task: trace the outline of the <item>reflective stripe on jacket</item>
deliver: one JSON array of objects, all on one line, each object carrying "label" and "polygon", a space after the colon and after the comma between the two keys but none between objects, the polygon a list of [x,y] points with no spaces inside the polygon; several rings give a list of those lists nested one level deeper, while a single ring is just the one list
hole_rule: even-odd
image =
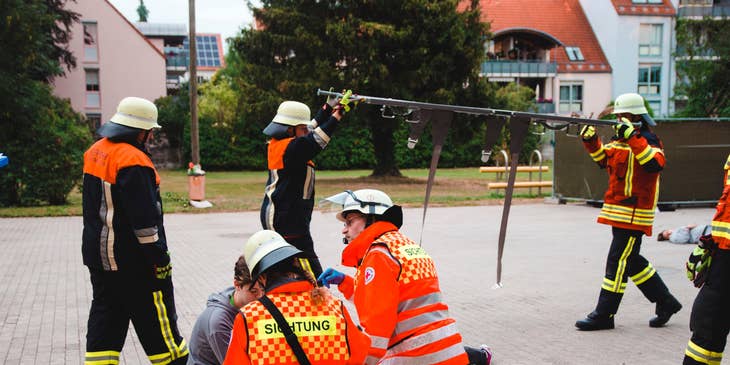
[{"label": "reflective stripe on jacket", "polygon": [[83,202],[83,229],[82,248],[84,263],[89,267],[111,271],[134,267],[148,268],[154,265],[166,265],[169,261],[163,223],[162,202],[159,191],[160,177],[148,155],[137,147],[124,142],[113,142],[104,137],[95,143],[84,153]]},{"label": "reflective stripe on jacket", "polygon": [[327,107],[320,109],[315,118],[320,125],[304,136],[270,140],[268,144],[267,155],[269,174],[265,189],[265,193],[260,211],[260,219],[263,229],[274,230],[283,235],[301,235],[308,234],[314,202],[315,188],[315,173],[314,164],[311,160],[326,147],[337,126],[337,120],[331,116],[332,109],[325,103]]},{"label": "reflective stripe on jacket", "polygon": [[716,206],[716,213],[711,223],[712,229],[712,235],[713,239],[721,249],[730,250],[730,209],[728,209],[728,205],[730,198],[730,155],[729,155],[724,168],[725,172],[724,177],[724,186],[722,194]]},{"label": "reflective stripe on jacket", "polygon": [[372,342],[366,364],[467,364],[468,360],[454,319],[449,316],[448,307],[443,301],[433,260],[421,247],[399,232],[393,224],[381,221],[373,223],[356,237],[343,251],[342,260],[344,265],[358,268],[354,278],[348,277],[338,286],[345,296],[353,300],[361,323]]},{"label": "reflective stripe on jacket", "polygon": [[659,173],[663,168],[665,160],[661,142],[656,135],[649,131],[642,129],[640,133],[630,138],[626,141],[613,140],[604,146],[599,137],[585,142],[584,146],[594,161],[607,170],[609,177],[608,188],[604,195],[604,203],[597,222],[620,228],[642,231],[647,235],[651,236],[653,223],[659,191]]},{"label": "reflective stripe on jacket", "polygon": [[[269,291],[267,295],[281,312],[298,338],[300,345],[310,361],[314,365],[363,364],[370,342],[368,336],[359,330],[352,320],[343,304],[340,300],[332,298],[328,304],[316,305],[312,303],[311,291],[313,287],[308,281],[299,281],[281,285]],[[235,320],[231,340],[224,364],[299,364],[278,325],[266,308],[258,300],[245,305]]]}]

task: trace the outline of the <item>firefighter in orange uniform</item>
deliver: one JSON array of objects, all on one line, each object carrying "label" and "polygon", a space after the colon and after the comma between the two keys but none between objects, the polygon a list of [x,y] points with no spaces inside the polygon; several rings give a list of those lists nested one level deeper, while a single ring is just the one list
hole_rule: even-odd
[{"label": "firefighter in orange uniform", "polygon": [[[277,232],[263,229],[251,236],[244,247],[244,256],[249,265],[254,283],[259,282],[265,289],[265,297],[246,305],[236,317],[230,343],[223,365],[246,364],[276,365],[309,363],[316,365],[363,364],[371,341],[353,322],[346,308],[340,300],[333,298],[327,289],[316,286],[316,282],[309,271],[305,270],[299,265],[300,261],[295,258],[301,251],[285,241]],[[287,325],[280,325],[273,312],[279,312],[292,332],[292,338],[286,339],[286,331],[281,330]],[[273,305],[274,311],[269,310],[266,305]],[[291,344],[292,339],[301,351]]]},{"label": "firefighter in orange uniform", "polygon": [[[342,209],[337,215],[338,220],[344,222],[343,235],[347,245],[342,254],[342,265],[357,268],[354,278],[328,267],[318,280],[324,285],[337,284],[340,291],[355,304],[361,324],[372,341],[366,364],[453,364],[466,365],[470,362],[454,319],[449,316],[448,307],[443,300],[433,259],[421,247],[399,231],[402,221],[402,210],[382,191],[371,189],[348,191],[324,199]],[[477,357],[476,363],[488,364],[491,359],[491,353],[475,349]]]},{"label": "firefighter in orange uniform", "polygon": [[316,276],[323,272],[316,253],[310,231],[310,224],[315,192],[315,171],[312,159],[327,146],[341,119],[350,108],[347,98],[330,98],[317,113],[315,119],[311,119],[308,105],[294,101],[285,101],[281,103],[273,120],[263,131],[270,139],[267,150],[269,176],[265,188],[265,194],[260,211],[260,218],[263,229],[273,230],[279,233],[290,243],[303,252],[301,264]]},{"label": "firefighter in orange uniform", "polygon": [[725,164],[724,189],[716,207],[716,213],[712,222],[712,240],[718,246],[712,251],[710,264],[705,281],[700,290],[694,302],[690,319],[691,338],[685,351],[683,365],[704,364],[720,364],[730,328],[730,314],[728,310],[730,306],[730,211],[727,207],[730,202],[730,155]]},{"label": "firefighter in orange uniform", "polygon": [[[662,143],[649,127],[656,125],[648,114],[641,96],[635,93],[621,94],[615,101],[614,112],[621,122],[615,126],[616,134],[608,144],[603,145],[593,126],[584,126],[580,132],[584,146],[594,161],[609,173],[609,185],[604,197],[604,203],[597,222],[612,226],[613,239],[609,251],[606,264],[606,274],[603,280],[597,306],[586,318],[576,322],[575,326],[580,330],[601,330],[614,328],[615,317],[629,277],[649,301],[656,304],[656,316],[649,321],[650,327],[663,327],[673,314],[679,311],[682,306],[670,292],[652,265],[640,253],[642,235],[651,236],[659,189],[659,174],[665,163]],[[635,130],[633,123],[641,122],[640,130]]]},{"label": "firefighter in orange uniform", "polygon": [[151,136],[152,129],[161,127],[157,124],[157,108],[151,101],[129,96],[120,102],[116,114],[96,131],[102,138],[91,146],[84,154],[83,197],[83,227],[82,246],[83,262],[89,268],[93,297],[89,313],[85,360],[86,365],[118,364],[120,355],[131,321],[149,359],[153,364],[184,364],[188,356],[188,348],[177,327],[171,267],[163,221],[162,201],[159,188],[160,178],[146,151],[146,143]]}]

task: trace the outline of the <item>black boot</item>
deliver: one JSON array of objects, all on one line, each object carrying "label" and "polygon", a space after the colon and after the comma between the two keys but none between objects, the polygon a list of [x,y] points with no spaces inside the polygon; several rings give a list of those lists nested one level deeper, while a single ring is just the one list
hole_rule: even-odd
[{"label": "black boot", "polygon": [[658,301],[657,303],[655,312],[657,316],[651,319],[649,322],[650,327],[661,327],[665,325],[669,320],[673,314],[677,313],[682,307],[681,303],[679,303],[677,299],[670,294],[667,298],[662,301]]},{"label": "black boot", "polygon": [[614,320],[613,315],[606,315],[600,314],[595,311],[593,311],[584,319],[578,321],[574,324],[579,330],[584,331],[589,331],[609,329],[614,329]]}]

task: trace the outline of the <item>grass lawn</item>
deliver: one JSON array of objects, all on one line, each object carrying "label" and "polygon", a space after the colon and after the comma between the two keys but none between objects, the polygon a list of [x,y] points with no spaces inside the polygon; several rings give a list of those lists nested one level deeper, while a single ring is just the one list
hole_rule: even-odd
[{"label": "grass lawn", "polygon": [[[164,170],[160,172],[162,181],[161,188],[165,213],[196,213],[242,211],[254,211],[259,210],[267,177],[266,171],[218,172],[208,172],[206,176],[206,199],[214,204],[212,208],[198,209],[191,207],[188,203],[188,177],[185,170]],[[325,171],[317,171],[316,198],[318,200],[348,189],[374,188],[382,190],[389,194],[396,203],[408,207],[422,206],[425,194],[428,169],[403,169],[404,178],[369,178],[370,170]],[[499,180],[494,173],[480,173],[477,167],[468,168],[438,169],[431,195],[430,206],[453,206],[499,204],[503,204],[504,190],[487,190],[487,184],[494,181],[506,181],[506,174]],[[23,207],[0,208],[0,217],[51,216],[82,215],[81,194],[77,188],[69,196],[67,205],[55,206]],[[540,196],[537,188],[533,188],[531,194],[528,188],[515,189],[515,200],[538,199],[551,194],[551,188],[543,188]],[[517,181],[529,181],[529,173],[518,173]],[[550,171],[542,174],[542,180],[552,180],[552,167]],[[532,180],[538,180],[538,173],[532,173]]]}]

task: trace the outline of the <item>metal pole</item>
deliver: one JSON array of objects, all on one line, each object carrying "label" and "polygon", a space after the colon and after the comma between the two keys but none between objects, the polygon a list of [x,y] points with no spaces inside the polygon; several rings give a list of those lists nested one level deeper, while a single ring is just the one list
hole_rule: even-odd
[{"label": "metal pole", "polygon": [[195,18],[195,0],[189,0],[189,62],[188,66],[189,72],[189,90],[191,121],[191,144],[192,162],[196,165],[200,165],[199,137],[197,101],[197,56],[196,41]]}]

